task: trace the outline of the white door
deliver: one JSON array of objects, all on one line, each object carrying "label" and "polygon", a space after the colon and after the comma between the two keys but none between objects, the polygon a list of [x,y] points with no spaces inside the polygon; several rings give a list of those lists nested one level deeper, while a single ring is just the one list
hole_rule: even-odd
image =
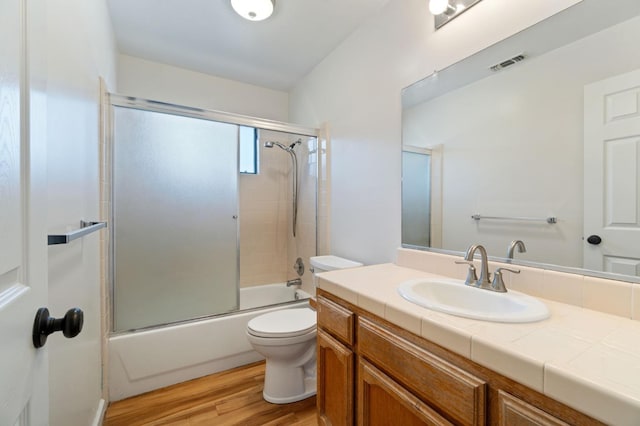
[{"label": "white door", "polygon": [[31,104],[41,105],[42,92],[31,91],[28,83],[26,61],[27,49],[23,47],[26,31],[26,0],[0,0],[0,26],[2,33],[0,40],[0,425],[46,425],[48,421],[48,396],[46,352],[42,349],[36,350],[32,342],[32,329],[36,310],[47,303],[47,263],[45,201],[46,153],[41,130],[43,115],[37,114],[30,120]]},{"label": "white door", "polygon": [[584,202],[584,268],[605,271],[640,277],[640,69],[585,86],[584,95],[585,108],[584,113],[584,183],[585,187]]}]

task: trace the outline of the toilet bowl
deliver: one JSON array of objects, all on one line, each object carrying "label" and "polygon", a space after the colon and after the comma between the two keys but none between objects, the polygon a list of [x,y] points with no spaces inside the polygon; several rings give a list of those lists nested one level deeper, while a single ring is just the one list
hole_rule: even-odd
[{"label": "toilet bowl", "polygon": [[[263,396],[266,401],[277,404],[286,404],[304,399],[316,394],[316,312],[308,308],[285,309],[261,315],[249,321],[247,327],[247,337],[256,352],[264,356],[266,360],[264,389]],[[361,263],[351,261],[334,256],[317,256],[309,259],[314,272],[314,286],[317,281],[315,274],[319,272],[362,266]]]},{"label": "toilet bowl", "polygon": [[309,308],[301,308],[276,311],[261,315],[249,321],[247,328],[247,338],[255,350],[266,358],[265,379],[263,396],[266,401],[277,404],[283,404],[298,401],[314,395],[316,391],[316,376],[315,371],[316,349],[316,312]]}]

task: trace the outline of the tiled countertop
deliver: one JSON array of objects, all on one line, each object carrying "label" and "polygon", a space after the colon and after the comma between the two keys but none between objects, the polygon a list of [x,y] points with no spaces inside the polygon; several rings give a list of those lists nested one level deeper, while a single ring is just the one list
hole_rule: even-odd
[{"label": "tiled countertop", "polygon": [[395,324],[508,377],[608,424],[619,425],[640,425],[640,322],[549,300],[542,299],[552,312],[550,318],[535,323],[515,324],[487,322],[457,317],[423,308],[405,300],[397,293],[396,286],[406,280],[439,275],[390,264],[383,264],[359,268],[327,272],[319,275],[318,287]]}]

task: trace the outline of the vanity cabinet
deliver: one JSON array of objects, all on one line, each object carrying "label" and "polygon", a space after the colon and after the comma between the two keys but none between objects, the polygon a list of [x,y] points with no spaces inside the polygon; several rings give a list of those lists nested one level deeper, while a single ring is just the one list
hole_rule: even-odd
[{"label": "vanity cabinet", "polygon": [[543,395],[392,324],[323,290],[318,289],[317,307],[318,315],[318,388],[317,401],[319,425],[463,425],[467,426],[500,425],[508,426],[553,425],[601,425],[601,423]]}]

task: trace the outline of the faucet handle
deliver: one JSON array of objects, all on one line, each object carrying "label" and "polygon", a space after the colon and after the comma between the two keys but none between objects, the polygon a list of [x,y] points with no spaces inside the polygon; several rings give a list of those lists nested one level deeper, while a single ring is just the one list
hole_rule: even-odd
[{"label": "faucet handle", "polygon": [[465,282],[466,285],[470,285],[475,286],[478,280],[477,274],[476,273],[476,269],[474,264],[473,261],[462,260],[458,260],[454,262],[457,264],[465,264],[469,265],[469,267],[467,275]]},{"label": "faucet handle", "polygon": [[496,269],[493,275],[493,279],[491,285],[491,290],[498,292],[507,292],[506,286],[505,286],[502,275],[502,271],[507,271],[513,273],[519,274],[520,270],[513,269],[502,267]]}]

